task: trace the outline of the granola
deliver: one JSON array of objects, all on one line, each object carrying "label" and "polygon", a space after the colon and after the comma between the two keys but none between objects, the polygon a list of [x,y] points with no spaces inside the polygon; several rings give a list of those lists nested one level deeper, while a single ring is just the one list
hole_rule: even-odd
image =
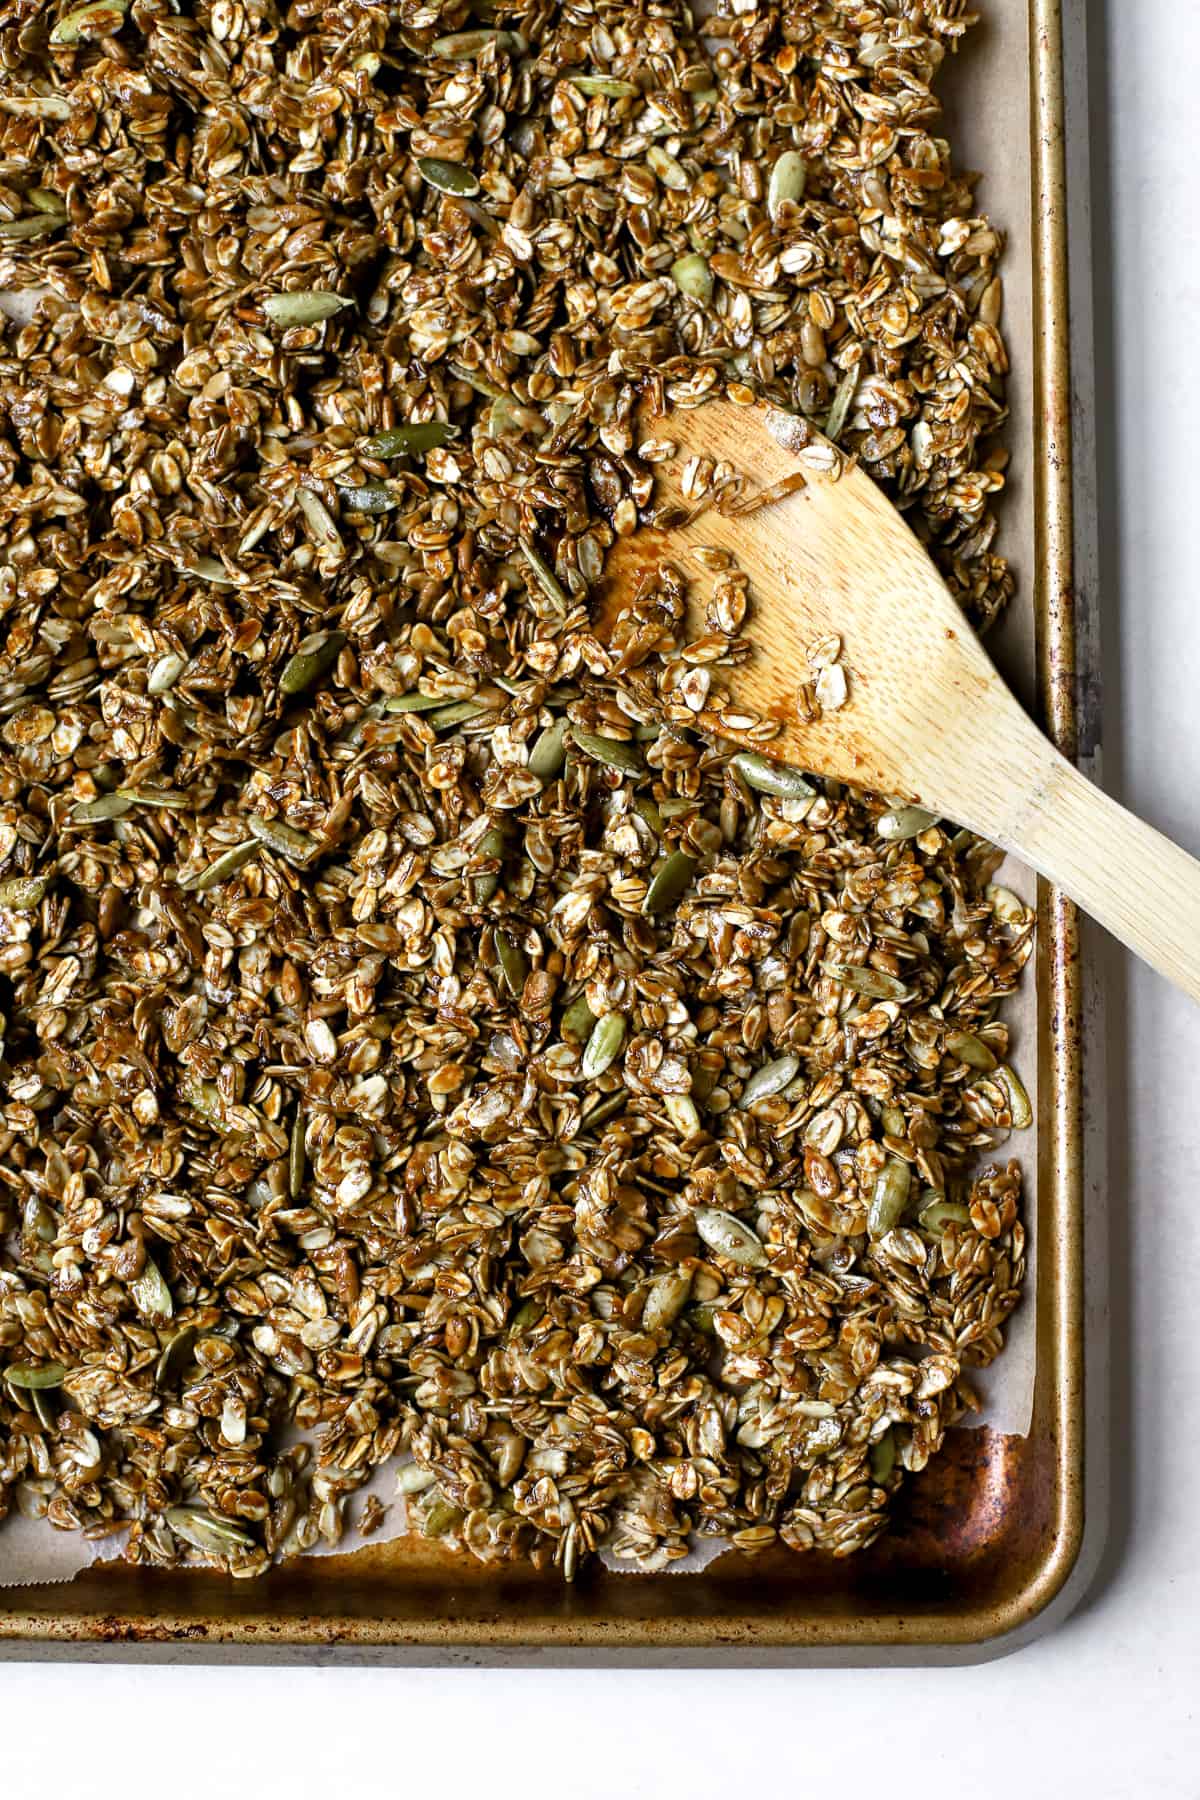
[{"label": "granola", "polygon": [[[1012,589],[992,539],[1005,459],[999,239],[938,135],[932,79],[970,21],[959,0],[729,1],[700,29],[682,0],[579,0],[571,5],[204,0],[183,16],[161,0],[3,9],[0,19],[0,677],[0,1153],[0,1506],[117,1543],[135,1564],[214,1558],[240,1576],[341,1535],[351,1497],[392,1457],[411,1522],[484,1560],[520,1556],[571,1576],[599,1546],[653,1568],[683,1556],[695,1535],[848,1554],[882,1530],[890,1497],[972,1399],[966,1372],[996,1355],[1025,1270],[1018,1166],[978,1164],[1030,1112],[997,1011],[1031,952],[1032,914],[991,880],[997,853],[928,815],[721,747],[696,726],[749,613],[744,581],[718,557],[700,594],[663,564],[602,642],[591,609],[613,541],[664,517],[654,471],[672,455],[671,412],[725,389],[759,394],[817,424],[890,488],[976,623],[987,624]],[[825,706],[845,697],[837,646],[812,646]],[[683,481],[699,505],[722,474],[697,467]]]}]

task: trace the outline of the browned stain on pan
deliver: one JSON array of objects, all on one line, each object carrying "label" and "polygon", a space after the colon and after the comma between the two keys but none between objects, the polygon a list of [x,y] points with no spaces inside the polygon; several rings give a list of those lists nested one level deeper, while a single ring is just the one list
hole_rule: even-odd
[{"label": "browned stain on pan", "polygon": [[[372,1546],[353,1556],[286,1565],[256,1584],[191,1574],[95,1567],[68,1584],[0,1591],[0,1638],[61,1643],[193,1643],[280,1646],[553,1648],[806,1649],[898,1645],[937,1648],[978,1643],[1028,1622],[1056,1595],[1074,1564],[1083,1528],[1083,1400],[1080,1167],[1081,1022],[1076,919],[1070,903],[1046,889],[1041,896],[1040,1149],[1037,1294],[1038,1366],[1034,1420],[1027,1439],[983,1431],[951,1431],[942,1455],[901,1492],[892,1534],[847,1561],[780,1553],[752,1560],[730,1552],[693,1577],[593,1575],[573,1589],[528,1570],[483,1568],[427,1546]],[[1051,734],[1069,753],[1075,731],[1074,630],[1071,579],[1071,475],[1060,0],[1029,0],[1033,133],[1037,462],[1037,558],[1041,696]]]}]

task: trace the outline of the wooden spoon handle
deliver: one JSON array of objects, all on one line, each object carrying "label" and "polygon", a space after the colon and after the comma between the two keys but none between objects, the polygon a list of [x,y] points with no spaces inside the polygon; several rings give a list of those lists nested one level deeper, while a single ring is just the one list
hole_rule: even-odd
[{"label": "wooden spoon handle", "polygon": [[1124,944],[1196,1000],[1200,1000],[1200,862],[1092,785],[1026,722],[1027,784],[1014,794],[1008,816],[979,826],[1057,885]]}]

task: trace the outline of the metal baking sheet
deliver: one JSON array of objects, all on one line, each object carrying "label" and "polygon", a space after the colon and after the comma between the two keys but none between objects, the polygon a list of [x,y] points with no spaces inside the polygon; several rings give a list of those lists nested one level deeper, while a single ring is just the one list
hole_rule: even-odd
[{"label": "metal baking sheet", "polygon": [[[943,1660],[1027,1627],[1059,1593],[1075,1565],[1083,1530],[1083,1342],[1081,1178],[1081,981],[1075,911],[1060,895],[1043,887],[1037,981],[1022,1057],[1037,1064],[1037,1144],[1021,1148],[1035,1163],[1037,1266],[1022,1312],[1033,1398],[1029,1430],[955,1430],[943,1454],[899,1496],[891,1533],[849,1562],[781,1553],[749,1560],[726,1554],[698,1575],[625,1578],[601,1572],[572,1589],[525,1569],[483,1569],[429,1546],[377,1545],[347,1556],[287,1564],[253,1585],[208,1575],[94,1566],[67,1583],[0,1590],[0,1637],[25,1646],[189,1646],[189,1653],[294,1654],[337,1645],[362,1655],[424,1660],[747,1655],[751,1659]],[[1073,577],[1072,465],[1061,0],[989,0],[984,20],[944,79],[958,164],[986,171],[980,204],[1007,233],[1005,328],[1012,356],[1012,478],[1002,521],[1002,545],[1018,573],[1019,597],[992,650],[1017,690],[1070,755],[1077,746],[1078,643]]]}]

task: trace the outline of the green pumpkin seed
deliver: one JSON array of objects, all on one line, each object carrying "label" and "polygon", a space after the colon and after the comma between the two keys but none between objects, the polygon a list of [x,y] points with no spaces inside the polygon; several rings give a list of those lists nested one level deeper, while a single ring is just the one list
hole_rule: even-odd
[{"label": "green pumpkin seed", "polygon": [[167,810],[189,810],[191,803],[186,793],[152,784],[142,784],[135,787],[117,787],[115,795],[127,800],[132,804]]},{"label": "green pumpkin seed", "polygon": [[214,1082],[193,1078],[185,1083],[181,1089],[182,1097],[194,1110],[214,1124],[220,1126],[224,1119],[224,1107],[219,1090]]},{"label": "green pumpkin seed", "polygon": [[40,212],[13,219],[0,221],[0,242],[21,242],[47,235],[60,228],[66,223],[66,214],[52,214]]},{"label": "green pumpkin seed", "polygon": [[1018,1129],[1028,1128],[1033,1122],[1033,1109],[1028,1093],[1020,1079],[1010,1065],[1002,1064],[995,1070],[995,1079],[1004,1090],[1008,1099],[1013,1126]]},{"label": "green pumpkin seed", "polygon": [[795,151],[785,151],[773,164],[768,183],[767,208],[772,221],[776,219],[781,208],[786,203],[797,203],[803,199],[807,180],[807,166],[802,155]]},{"label": "green pumpkin seed", "polygon": [[663,815],[658,805],[651,797],[643,795],[635,795],[632,804],[634,812],[643,819],[655,836],[661,838],[664,828]]},{"label": "green pumpkin seed", "polygon": [[431,1470],[426,1469],[414,1462],[404,1466],[397,1474],[396,1483],[396,1492],[406,1497],[411,1497],[426,1491],[436,1483],[436,1474]]},{"label": "green pumpkin seed", "polygon": [[604,1073],[615,1061],[622,1049],[626,1032],[626,1022],[624,1016],[618,1013],[608,1013],[598,1020],[592,1030],[583,1053],[581,1067],[584,1078],[591,1079]]},{"label": "green pumpkin seed", "polygon": [[689,1270],[672,1270],[657,1279],[651,1287],[644,1304],[641,1321],[644,1330],[653,1331],[668,1330],[686,1305],[691,1291],[693,1273]]},{"label": "green pumpkin seed", "polygon": [[623,98],[636,96],[640,91],[636,84],[622,79],[583,74],[566,76],[569,83],[586,96],[596,96],[608,98]]},{"label": "green pumpkin seed", "polygon": [[763,1243],[752,1230],[731,1214],[716,1208],[700,1208],[693,1215],[698,1233],[704,1243],[719,1254],[743,1267],[764,1268],[770,1265]]},{"label": "green pumpkin seed", "polygon": [[446,703],[444,696],[415,692],[405,695],[389,697],[384,703],[383,709],[386,714],[426,713],[444,707]]},{"label": "green pumpkin seed", "polygon": [[583,1042],[590,1034],[596,1022],[596,1018],[589,1005],[585,993],[581,993],[565,1010],[562,1017],[561,1028],[563,1036],[578,1042]]},{"label": "green pumpkin seed", "polygon": [[871,1445],[869,1453],[869,1467],[872,1478],[875,1483],[882,1486],[892,1474],[896,1460],[896,1447],[894,1431],[890,1428]]},{"label": "green pumpkin seed", "polygon": [[868,1215],[868,1233],[871,1238],[883,1237],[900,1223],[908,1203],[911,1184],[911,1167],[901,1158],[889,1157],[875,1179]]},{"label": "green pumpkin seed", "polygon": [[811,798],[817,791],[801,771],[755,752],[740,752],[731,758],[731,766],[752,790],[785,799]]},{"label": "green pumpkin seed", "polygon": [[991,905],[996,918],[1003,924],[1009,926],[1024,926],[1029,918],[1029,909],[1021,899],[1009,889],[1001,885],[989,884],[985,889],[985,897]]},{"label": "green pumpkin seed", "polygon": [[111,821],[122,817],[132,810],[134,802],[118,790],[112,793],[104,794],[93,799],[77,803],[72,810],[70,819],[73,824],[86,824]]},{"label": "green pumpkin seed", "polygon": [[908,805],[893,808],[883,813],[876,822],[877,835],[888,841],[900,841],[914,838],[938,823],[938,816],[918,806]]},{"label": "green pumpkin seed", "polygon": [[167,692],[173,687],[188,666],[188,658],[174,652],[168,652],[160,656],[151,667],[147,677],[146,690],[148,694],[155,695]]},{"label": "green pumpkin seed", "polygon": [[262,301],[262,310],[273,323],[285,328],[321,322],[354,303],[351,299],[331,291],[312,290],[289,292],[270,296]]},{"label": "green pumpkin seed", "polygon": [[511,994],[518,998],[523,991],[528,969],[527,959],[522,949],[502,930],[496,930],[495,937],[497,958],[502,974]]},{"label": "green pumpkin seed", "polygon": [[749,1108],[759,1100],[779,1094],[795,1079],[800,1067],[800,1057],[788,1054],[764,1065],[749,1078],[737,1104],[742,1109]]},{"label": "green pumpkin seed", "polygon": [[[473,904],[479,908],[488,904],[500,887],[501,871],[484,871],[469,878]],[[486,832],[480,841],[478,854],[483,858],[502,860],[505,852],[505,835],[499,827],[493,827]]]},{"label": "green pumpkin seed", "polygon": [[671,277],[680,292],[702,304],[711,300],[714,287],[714,278],[707,258],[697,253],[688,253],[675,260],[670,269]]},{"label": "green pumpkin seed", "polygon": [[946,1033],[945,1048],[948,1054],[972,1068],[988,1074],[997,1068],[997,1059],[986,1042],[972,1032],[959,1030]]},{"label": "green pumpkin seed", "polygon": [[120,27],[128,7],[128,0],[92,0],[92,4],[87,4],[64,15],[50,32],[49,43],[54,46],[75,44],[82,39],[111,34]]},{"label": "green pumpkin seed", "polygon": [[825,435],[833,442],[837,441],[849,415],[859,382],[860,368],[856,366],[846,371],[838,385],[825,426]]},{"label": "green pumpkin seed", "polygon": [[698,866],[697,859],[681,851],[676,851],[666,858],[654,872],[643,900],[641,909],[644,915],[655,916],[668,910],[680,897],[690,884]]},{"label": "green pumpkin seed", "polygon": [[129,1282],[129,1290],[140,1314],[149,1318],[170,1318],[175,1310],[170,1289],[154,1261],[147,1255],[141,1274]]},{"label": "green pumpkin seed", "polygon": [[0,881],[0,906],[16,912],[32,910],[40,904],[49,888],[51,878],[49,874],[31,876],[16,876]]},{"label": "green pumpkin seed", "polygon": [[11,1364],[3,1370],[4,1378],[11,1388],[28,1390],[49,1389],[60,1386],[69,1372],[61,1362],[49,1362],[43,1365]]},{"label": "green pumpkin seed", "polygon": [[429,48],[435,56],[453,60],[469,59],[478,55],[491,44],[501,51],[522,53],[529,47],[521,34],[502,29],[482,28],[453,33],[434,39]]},{"label": "green pumpkin seed", "polygon": [[246,818],[247,827],[255,838],[273,852],[298,867],[305,867],[317,853],[319,847],[317,841],[310,836],[278,820],[269,820],[253,814]]},{"label": "green pumpkin seed", "polygon": [[501,437],[514,433],[530,433],[537,437],[543,436],[550,427],[542,413],[506,397],[494,400],[486,435]]},{"label": "green pumpkin seed", "polygon": [[590,1133],[609,1120],[625,1110],[629,1096],[623,1087],[616,1091],[599,1095],[585,1104],[580,1116],[580,1132]]},{"label": "green pumpkin seed", "polygon": [[970,1222],[969,1210],[965,1205],[947,1201],[934,1201],[922,1209],[918,1216],[921,1227],[926,1230],[940,1234],[949,1225],[969,1226]]},{"label": "green pumpkin seed", "polygon": [[279,691],[288,696],[302,693],[312,686],[334,665],[347,638],[345,631],[329,631],[312,634],[303,640],[285,666],[279,678]]},{"label": "green pumpkin seed", "polygon": [[391,487],[382,483],[364,483],[366,484],[339,486],[338,493],[342,506],[349,510],[372,515],[384,514],[399,506],[400,500]]},{"label": "green pumpkin seed", "polygon": [[454,376],[478,393],[494,400],[508,402],[512,398],[508,390],[479,371],[457,361],[448,360],[447,367]]},{"label": "green pumpkin seed", "polygon": [[570,610],[571,602],[569,596],[558,580],[549,564],[525,535],[518,538],[519,546],[539,585],[560,613],[565,614]]},{"label": "green pumpkin seed", "polygon": [[289,1139],[288,1182],[289,1197],[295,1202],[302,1194],[306,1165],[306,1118],[303,1108],[298,1105],[293,1120]]},{"label": "green pumpkin seed", "polygon": [[462,1510],[447,1503],[444,1499],[438,1498],[431,1503],[425,1513],[422,1523],[422,1535],[428,1538],[445,1536],[457,1529],[464,1517]]},{"label": "green pumpkin seed", "polygon": [[909,991],[905,983],[887,973],[862,965],[851,965],[832,960],[823,962],[821,966],[824,973],[845,988],[869,998],[900,1000],[906,998]]},{"label": "green pumpkin seed", "polygon": [[688,1309],[685,1316],[689,1324],[696,1330],[706,1336],[715,1336],[714,1314],[719,1309],[713,1302],[704,1302]]},{"label": "green pumpkin seed", "polygon": [[681,1137],[686,1140],[698,1133],[701,1128],[700,1116],[694,1100],[687,1094],[670,1094],[664,1097],[665,1110]]},{"label": "green pumpkin seed", "polygon": [[691,179],[683,165],[660,144],[651,144],[646,153],[646,163],[664,187],[671,191],[682,192],[688,189]]},{"label": "green pumpkin seed", "polygon": [[177,1506],[166,1509],[164,1516],[172,1531],[192,1547],[203,1554],[226,1558],[234,1548],[253,1548],[255,1540],[248,1532],[199,1508],[187,1506]]},{"label": "green pumpkin seed", "polygon": [[188,891],[205,892],[230,878],[259,853],[262,844],[252,839],[233,846],[224,852],[197,874],[180,880],[179,886]]},{"label": "green pumpkin seed", "polygon": [[495,707],[484,701],[472,699],[443,704],[441,708],[429,714],[429,722],[438,732],[457,725],[469,723],[496,711]]},{"label": "green pumpkin seed", "polygon": [[161,1389],[171,1385],[187,1365],[198,1336],[196,1326],[188,1325],[175,1332],[168,1340],[161,1353],[156,1366],[155,1387]]},{"label": "green pumpkin seed", "polygon": [[529,754],[528,766],[530,773],[545,783],[555,780],[561,771],[565,762],[568,721],[564,715],[557,718],[540,733]]},{"label": "green pumpkin seed", "polygon": [[224,565],[218,558],[210,556],[197,556],[188,561],[177,559],[175,565],[182,574],[220,586],[231,586],[235,585]]},{"label": "green pumpkin seed", "polygon": [[71,111],[70,104],[67,98],[58,94],[8,95],[0,94],[0,112],[19,117],[23,116],[61,121],[69,119]]},{"label": "green pumpkin seed", "polygon": [[416,165],[424,181],[437,191],[452,196],[472,198],[480,192],[480,184],[473,172],[460,163],[439,158],[419,157]]},{"label": "green pumpkin seed", "polygon": [[544,1316],[544,1304],[538,1300],[531,1298],[524,1301],[513,1316],[509,1328],[511,1334],[518,1335],[526,1331]]},{"label": "green pumpkin seed", "polygon": [[49,1431],[54,1430],[58,1410],[52,1397],[54,1389],[32,1389],[31,1394],[34,1411],[44,1430]]},{"label": "green pumpkin seed", "polygon": [[371,459],[384,460],[397,455],[423,452],[439,447],[457,435],[457,428],[445,421],[432,420],[418,423],[414,422],[392,427],[361,440],[358,447],[360,454]]},{"label": "green pumpkin seed", "polygon": [[622,774],[642,774],[646,768],[643,759],[637,748],[631,743],[572,727],[571,736],[572,742],[587,755],[606,766]]},{"label": "green pumpkin seed", "polygon": [[903,1139],[906,1133],[906,1119],[902,1109],[892,1105],[885,1105],[881,1111],[881,1120],[885,1132],[888,1136]]}]

